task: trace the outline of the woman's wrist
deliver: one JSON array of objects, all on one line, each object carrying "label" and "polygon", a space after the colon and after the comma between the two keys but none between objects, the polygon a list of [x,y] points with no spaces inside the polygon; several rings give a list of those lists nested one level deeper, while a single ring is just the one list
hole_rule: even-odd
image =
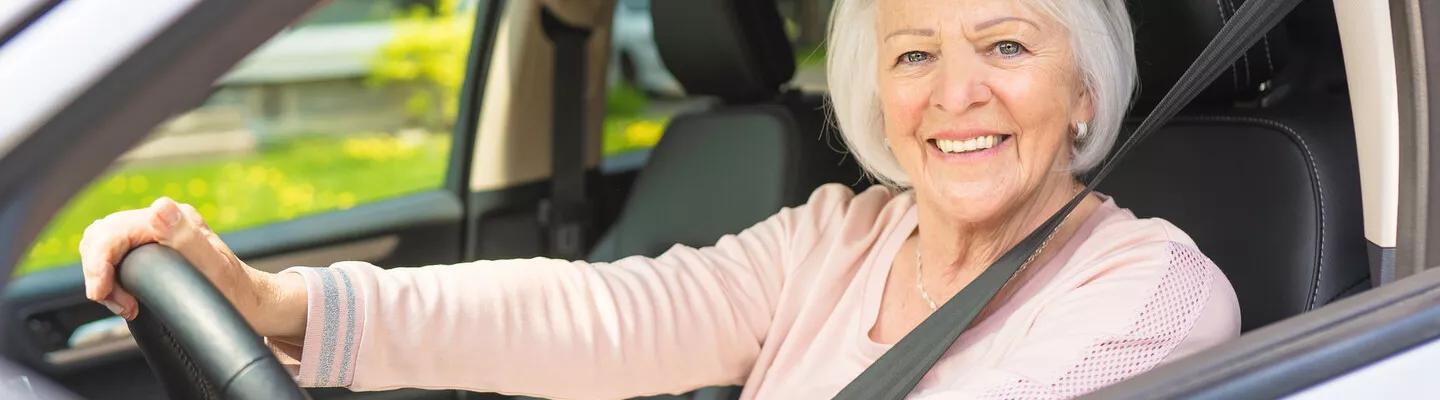
[{"label": "woman's wrist", "polygon": [[308,292],[303,275],[296,273],[269,273],[253,270],[252,280],[255,284],[255,291],[259,300],[256,308],[245,317],[258,334],[269,338],[287,341],[299,342],[304,337],[308,308]]}]

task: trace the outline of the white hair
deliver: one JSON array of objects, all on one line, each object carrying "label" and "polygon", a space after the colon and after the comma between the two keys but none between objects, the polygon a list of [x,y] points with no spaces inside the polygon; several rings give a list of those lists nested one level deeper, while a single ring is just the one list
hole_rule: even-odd
[{"label": "white hair", "polygon": [[[1095,113],[1086,136],[1074,145],[1071,166],[1072,173],[1082,173],[1095,167],[1105,158],[1115,141],[1137,85],[1132,25],[1123,0],[1027,0],[1063,25],[1071,35],[1072,53]],[[875,32],[876,0],[837,0],[831,13],[827,52],[827,77],[834,116],[844,140],[863,168],[880,183],[895,187],[909,187],[910,179],[886,145],[877,78],[878,39]]]}]

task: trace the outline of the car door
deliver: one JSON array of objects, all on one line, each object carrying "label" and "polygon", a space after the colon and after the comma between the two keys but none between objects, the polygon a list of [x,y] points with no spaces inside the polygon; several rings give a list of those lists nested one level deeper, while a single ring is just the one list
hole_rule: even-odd
[{"label": "car door", "polygon": [[[85,300],[77,250],[79,240],[89,222],[119,210],[143,207],[162,195],[194,205],[237,254],[258,270],[276,271],[291,266],[321,266],[341,260],[363,260],[387,267],[461,262],[466,252],[466,202],[481,99],[502,0],[335,0],[308,11],[314,2],[169,0],[129,6],[101,1],[72,0],[23,3],[3,11],[0,36],[0,70],[11,73],[7,122],[0,150],[7,244],[0,257],[17,265],[0,304],[5,356],[85,398],[160,398],[164,395],[122,323],[100,306]],[[96,46],[73,40],[109,35],[92,41],[111,46],[90,71],[34,71],[35,63],[64,62],[64,58],[18,55],[42,47],[79,59]],[[45,97],[68,88],[74,92],[71,98],[56,98],[52,115],[35,105],[39,126],[28,131],[15,94]],[[411,391],[367,394],[364,398],[457,398],[471,396],[450,391]],[[352,398],[346,390],[316,389],[315,398]],[[71,86],[38,85],[48,79]],[[18,73],[34,73],[26,84]],[[205,94],[203,80],[215,82]]]}]

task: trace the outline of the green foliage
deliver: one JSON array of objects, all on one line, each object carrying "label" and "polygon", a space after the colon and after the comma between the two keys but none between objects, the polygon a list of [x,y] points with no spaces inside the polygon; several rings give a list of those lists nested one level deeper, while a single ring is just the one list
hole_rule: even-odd
[{"label": "green foliage", "polygon": [[[196,206],[214,230],[223,233],[343,209],[366,203],[440,187],[445,177],[450,141],[449,134],[428,134],[409,137],[378,133],[363,133],[338,137],[306,137],[268,145],[253,155],[181,163],[126,166],[101,177],[71,200],[36,242],[15,273],[19,275],[78,262],[78,244],[85,228],[95,220],[117,211],[147,207],[161,195]],[[654,146],[669,117],[609,116],[604,125],[604,151],[605,157]]]},{"label": "green foliage", "polygon": [[825,45],[821,44],[819,45],[805,45],[797,46],[795,50],[797,68],[812,67],[818,67],[823,68],[825,63],[827,51]]},{"label": "green foliage", "polygon": [[117,211],[147,207],[159,196],[168,196],[180,202],[194,205],[216,232],[222,233],[352,207],[365,203],[440,187],[446,172],[450,136],[442,134],[395,135],[375,133],[336,137],[311,137],[265,148],[258,154],[221,159],[172,164],[126,166],[112,172],[94,182],[80,193],[62,210],[41,235],[16,271],[17,275],[78,262],[78,245],[85,228],[95,220]]},{"label": "green foliage", "polygon": [[653,116],[649,117],[612,115],[605,119],[603,128],[602,151],[603,155],[607,157],[613,155],[652,147],[657,144],[669,120],[670,116]]},{"label": "green foliage", "polygon": [[627,83],[619,83],[607,90],[606,104],[607,110],[607,120],[616,116],[629,117],[637,116],[645,109],[649,102],[648,96],[641,90]]},{"label": "green foliage", "polygon": [[463,81],[470,40],[474,32],[473,18],[466,12],[459,10],[459,0],[440,0],[433,11],[429,8],[417,5],[397,16],[391,23],[395,30],[395,38],[382,48],[373,60],[367,82],[373,86],[400,85],[411,91],[405,102],[407,117],[431,127],[439,127],[454,119],[458,111],[458,93]]},{"label": "green foliage", "polygon": [[[402,135],[360,132],[342,136],[307,136],[266,144],[252,154],[194,161],[123,166],[96,180],[68,203],[42,233],[15,272],[19,275],[78,262],[78,244],[85,228],[96,219],[121,210],[143,208],[162,195],[196,207],[215,231],[224,233],[337,210],[440,187],[447,171],[450,135],[437,133]],[[441,0],[434,10],[416,6],[391,20],[397,34],[372,61],[372,70],[366,82],[377,87],[398,86],[410,91],[405,103],[408,118],[434,132],[447,132],[458,111],[458,93],[464,79],[465,63],[473,28],[471,15],[458,9],[458,0]],[[603,128],[603,150],[605,157],[655,146],[671,116],[649,114],[650,99],[643,91],[624,83],[607,92],[607,114]],[[797,53],[801,66],[817,58],[823,62],[823,48]]]}]

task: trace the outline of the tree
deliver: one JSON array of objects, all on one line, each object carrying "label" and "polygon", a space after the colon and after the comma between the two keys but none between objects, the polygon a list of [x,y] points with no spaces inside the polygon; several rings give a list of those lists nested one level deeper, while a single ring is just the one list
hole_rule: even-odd
[{"label": "tree", "polygon": [[428,127],[443,129],[458,113],[459,90],[464,78],[467,54],[474,27],[473,22],[459,0],[440,0],[432,7],[415,5],[396,16],[391,22],[395,30],[395,37],[382,48],[373,60],[367,82],[375,86],[400,85],[410,91],[405,101],[406,115],[415,122]]}]

